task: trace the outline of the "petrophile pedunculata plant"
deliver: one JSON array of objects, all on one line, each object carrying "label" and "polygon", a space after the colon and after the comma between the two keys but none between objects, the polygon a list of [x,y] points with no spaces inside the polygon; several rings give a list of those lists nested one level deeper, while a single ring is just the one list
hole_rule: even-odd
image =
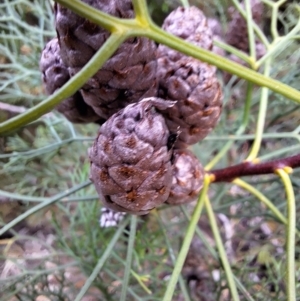
[{"label": "petrophile pedunculata plant", "polygon": [[[287,248],[286,289],[288,300],[293,300],[294,250],[293,238],[296,230],[293,190],[289,174],[300,165],[294,141],[299,138],[297,126],[292,128],[291,124],[297,114],[293,112],[287,128],[281,115],[287,107],[292,106],[288,98],[299,104],[299,92],[292,86],[297,87],[297,74],[293,75],[294,67],[298,64],[297,53],[283,59],[284,53],[291,53],[290,44],[295,45],[300,29],[296,21],[283,28],[287,31],[277,32],[276,19],[284,22],[291,14],[279,15],[282,2],[263,1],[265,7],[272,11],[271,30],[267,33],[256,23],[257,11],[251,11],[251,1],[232,1],[240,15],[234,14],[232,20],[238,19],[243,29],[248,29],[241,46],[214,40],[203,12],[185,6],[170,14],[162,28],[155,25],[149,16],[145,1],[109,1],[110,9],[106,8],[108,1],[101,1],[101,6],[89,7],[97,1],[58,0],[56,6],[56,19],[59,36],[52,57],[53,65],[40,61],[49,97],[24,113],[0,124],[0,133],[11,131],[32,121],[55,107],[73,122],[96,123],[94,136],[106,135],[111,138],[105,146],[119,147],[126,139],[119,144],[115,141],[123,132],[116,132],[116,137],[108,131],[108,126],[123,112],[133,106],[142,106],[147,98],[158,99],[166,103],[173,101],[174,105],[164,110],[152,104],[149,112],[164,122],[164,146],[147,143],[155,149],[163,149],[161,167],[165,166],[170,181],[165,181],[163,172],[157,175],[163,186],[158,186],[148,169],[147,179],[151,179],[155,192],[147,205],[142,200],[142,210],[133,210],[134,201],[139,200],[137,192],[141,184],[133,178],[138,167],[130,162],[132,149],[124,148],[128,153],[117,152],[126,158],[110,171],[111,166],[100,166],[107,172],[100,174],[91,172],[90,177],[98,187],[100,199],[111,208],[132,213],[132,221],[136,219],[135,214],[152,212],[162,214],[166,211],[190,209],[196,204],[194,214],[190,218],[189,227],[184,235],[183,247],[180,252],[163,301],[169,300],[174,292],[180,269],[180,263],[184,262],[185,252],[204,205],[209,216],[211,225],[215,225],[209,198],[217,199],[212,210],[224,213],[217,203],[237,191],[235,185],[245,189],[261,201],[263,211],[267,208],[269,216],[286,225],[287,232],[286,243]],[[256,175],[255,182],[264,179],[265,174],[274,174],[275,184],[279,184],[276,177],[281,180],[285,187],[288,205],[286,215],[268,200],[252,186],[239,178]],[[225,273],[233,300],[237,300],[241,292],[236,290],[233,276],[220,240],[216,239],[218,250],[218,262],[222,261],[222,269]],[[194,11],[200,25],[190,26],[186,34],[184,24],[197,24],[193,17],[179,25],[172,21],[172,14],[180,16],[178,20],[183,20],[189,10]],[[216,56],[211,45],[221,47],[228,57],[232,54],[244,62],[241,66],[224,57]],[[96,156],[96,141],[88,158],[86,152],[88,142],[83,144],[85,162],[91,161],[91,167],[98,164]],[[248,88],[239,90],[232,85],[234,78],[227,83],[222,82],[222,71],[235,75],[239,79],[237,87]],[[114,181],[112,188],[121,189],[119,200],[107,192],[106,181]],[[233,189],[220,194],[223,185],[211,185],[225,181]],[[155,194],[164,186],[170,192],[155,200]],[[262,41],[266,53],[261,55],[256,47],[257,40]],[[142,125],[135,119],[132,125],[133,134]],[[99,153],[114,153],[99,143]],[[158,153],[141,152],[150,158],[159,158]],[[194,37],[190,30],[194,28],[199,44],[186,36]],[[124,196],[133,202],[118,205]],[[126,184],[137,183],[131,194]],[[138,137],[141,142],[151,139],[146,134]],[[123,119],[128,126],[120,129],[130,129],[130,117]],[[101,43],[93,47],[92,43],[102,39]],[[273,119],[269,117],[276,112],[280,115]],[[73,129],[73,125],[63,119],[67,126]],[[52,202],[59,200],[58,196],[47,201]],[[81,140],[85,138],[76,136],[69,138]],[[146,45],[150,47],[143,55],[143,50]],[[273,144],[271,139],[278,139],[278,144]],[[283,145],[288,140],[288,152]],[[213,228],[217,238],[218,226]],[[9,222],[2,231],[12,226]],[[100,123],[107,132],[101,132]],[[58,145],[70,143],[67,139]],[[49,149],[58,149],[55,143]],[[284,126],[278,125],[277,120],[281,120]],[[169,205],[188,204],[180,207]],[[173,220],[168,220],[168,226],[172,225]],[[67,15],[73,15],[71,23]],[[84,54],[80,56],[81,49],[85,49]],[[158,211],[149,211],[157,206]],[[290,52],[279,52],[288,48]],[[205,166],[201,167],[198,157]],[[78,125],[87,128],[91,125]],[[281,66],[276,63],[285,61]],[[43,56],[47,58],[47,49]],[[197,153],[197,159],[191,152]],[[288,73],[284,66],[289,66]],[[57,135],[57,139],[65,136]],[[190,203],[194,199],[197,203]],[[196,136],[195,140],[189,138]]]}]

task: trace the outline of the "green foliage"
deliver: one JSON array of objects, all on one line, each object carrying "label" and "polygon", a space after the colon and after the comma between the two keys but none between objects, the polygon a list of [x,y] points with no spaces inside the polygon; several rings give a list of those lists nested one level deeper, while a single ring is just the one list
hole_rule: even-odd
[{"label": "green foliage", "polygon": [[[236,181],[224,184],[211,184],[207,196],[208,182],[194,211],[194,204],[180,207],[162,207],[145,218],[127,217],[115,228],[99,228],[100,204],[94,188],[88,183],[89,165],[86,152],[98,130],[96,125],[74,126],[54,111],[45,115],[61,100],[75,91],[99,68],[125,38],[136,35],[145,35],[187,54],[214,64],[222,70],[226,70],[236,75],[224,87],[224,109],[219,125],[211,135],[193,148],[207,169],[233,165],[248,159],[268,160],[299,153],[300,146],[299,105],[300,100],[299,83],[299,5],[295,2],[264,0],[266,8],[266,29],[262,33],[250,22],[248,28],[267,44],[267,54],[258,61],[253,55],[243,54],[250,67],[242,67],[192,46],[163,32],[148,19],[145,1],[133,1],[139,20],[123,21],[88,9],[74,0],[58,1],[78,10],[83,15],[114,32],[109,43],[105,45],[84,70],[57,93],[47,98],[43,95],[38,64],[40,53],[47,40],[54,36],[52,7],[48,1],[6,0],[0,2],[0,102],[25,106],[32,109],[0,125],[0,132],[16,131],[0,138],[0,207],[0,222],[8,239],[1,241],[0,300],[34,300],[42,295],[52,300],[76,300],[86,294],[100,300],[198,300],[197,289],[185,280],[196,275],[202,278],[203,285],[213,289],[204,295],[214,300],[228,300],[229,290],[233,300],[296,300],[295,295],[300,293],[299,283],[293,284],[294,268],[299,279],[299,238],[300,224],[294,216],[299,213],[300,172],[296,169],[290,178],[292,187],[287,178],[272,175],[252,177],[247,183]],[[228,1],[192,1],[212,16],[219,16],[225,26]],[[168,1],[149,1],[149,9],[158,24],[176,2]],[[36,253],[28,260],[28,243],[35,238]],[[223,46],[234,54],[240,55],[240,51]],[[43,116],[30,125],[25,125],[39,116]],[[193,262],[193,274],[188,264],[189,260]],[[296,208],[291,210],[295,194]],[[213,278],[214,273],[218,273],[220,278]],[[239,1],[231,1],[238,7]]]},{"label": "green foliage", "polygon": [[31,106],[42,100],[44,96],[42,94],[40,77],[38,67],[39,58],[46,41],[53,37],[56,33],[53,29],[54,20],[51,5],[49,1],[1,1],[0,6],[0,58],[2,62],[1,67],[0,85],[1,89],[0,101]]}]

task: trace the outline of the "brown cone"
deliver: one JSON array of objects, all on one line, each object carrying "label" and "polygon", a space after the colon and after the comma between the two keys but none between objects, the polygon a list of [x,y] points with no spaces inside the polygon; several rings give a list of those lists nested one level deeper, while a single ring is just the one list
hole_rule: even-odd
[{"label": "brown cone", "polygon": [[[247,23],[244,17],[234,7],[230,7],[229,10],[231,21],[229,22],[228,29],[225,36],[226,38],[226,42],[230,45],[235,47],[249,54],[249,43],[248,34]],[[250,0],[251,7],[252,13],[252,18],[256,24],[260,25],[262,21],[263,17],[263,3],[259,0]],[[257,53],[257,59],[263,56],[265,52],[265,49],[261,43]],[[243,0],[242,7],[245,8],[245,4]]]},{"label": "brown cone", "polygon": [[[70,78],[67,66],[65,66],[60,57],[59,51],[59,47],[57,37],[49,41],[43,50],[40,61],[40,69],[42,73],[42,77],[44,86],[46,91],[49,95],[54,93],[58,89],[64,85]],[[56,108],[59,112],[63,114],[66,118],[72,122],[76,123],[87,122],[94,122],[101,123],[103,122],[100,117],[96,114],[92,108],[85,103],[79,91],[74,94],[74,95],[62,101]]]},{"label": "brown cone", "polygon": [[[106,120],[112,115],[129,104],[137,102],[143,98],[157,95],[157,89],[156,72],[157,64],[155,56],[156,46],[154,42],[145,38],[130,38],[123,43],[116,52],[103,66],[81,89],[81,93],[86,103],[91,106],[100,117]],[[72,76],[79,72],[95,53],[104,43],[109,36],[109,32],[70,11],[58,4],[55,4],[55,13],[56,27],[61,50],[61,56],[64,63],[69,67],[70,75]],[[130,18],[134,17],[134,11],[130,0],[116,0],[112,1],[94,0],[84,0],[84,2],[98,9],[115,16],[122,18]]]},{"label": "brown cone", "polygon": [[172,180],[171,153],[169,142],[170,133],[161,114],[157,110],[163,110],[175,104],[156,98],[149,98],[143,100],[138,103],[129,105],[124,109],[113,115],[101,128],[93,146],[89,150],[89,155],[91,163],[90,177],[93,182],[101,200],[105,206],[116,211],[120,211],[129,212],[135,214],[146,214],[152,209],[166,201],[169,195]]},{"label": "brown cone", "polygon": [[[222,100],[222,95],[221,88],[216,76],[216,68],[193,58],[184,55],[163,45],[159,45],[157,53],[158,65],[159,91],[159,96],[165,99],[173,100],[177,101],[176,105],[164,112],[167,124],[171,132],[176,132],[179,128],[180,134],[175,146],[181,148],[198,142],[204,138],[217,124],[221,112]],[[201,11],[194,7],[188,9],[179,8],[170,14],[166,19],[163,26],[165,30],[189,41],[208,50],[212,50],[212,34],[205,17]]]},{"label": "brown cone", "polygon": [[196,156],[192,152],[187,149],[176,149],[173,153],[172,161],[173,171],[173,177],[170,195],[166,203],[173,205],[176,205],[188,203],[197,200],[200,191],[203,185],[204,170]]}]

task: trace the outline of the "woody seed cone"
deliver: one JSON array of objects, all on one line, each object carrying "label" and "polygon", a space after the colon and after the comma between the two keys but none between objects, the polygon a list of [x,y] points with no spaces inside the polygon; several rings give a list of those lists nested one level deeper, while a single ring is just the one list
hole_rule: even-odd
[{"label": "woody seed cone", "polygon": [[[49,95],[54,93],[58,89],[64,85],[70,78],[68,68],[62,61],[60,55],[60,50],[57,38],[55,38],[48,42],[43,50],[40,61],[40,69],[42,73],[42,77],[44,86],[46,91]],[[62,101],[56,108],[60,113],[64,114],[67,119],[74,123],[81,122],[95,122],[102,123],[101,118],[96,114],[92,108],[85,103],[79,91],[75,93],[75,94],[68,98]]]},{"label": "woody seed cone", "polygon": [[203,185],[204,170],[202,166],[197,158],[190,150],[186,149],[175,149],[173,153],[172,163],[173,169],[173,175],[172,184],[171,188],[170,195],[167,201],[168,204],[176,205],[188,203],[196,200]]},{"label": "woody seed cone", "polygon": [[[130,38],[123,43],[116,52],[103,66],[80,90],[85,102],[102,118],[106,120],[112,115],[129,104],[134,103],[146,97],[156,96],[157,92],[156,70],[157,64],[155,57],[156,46],[154,42],[145,38]],[[63,61],[69,68],[69,73],[72,76],[79,72],[95,53],[102,46],[109,36],[109,32],[87,20],[58,4],[55,4],[55,14],[56,26],[59,43],[61,49],[60,53]],[[127,0],[115,0],[111,1],[95,0],[84,0],[84,2],[98,9],[115,16],[122,18],[133,18],[134,14],[131,1]]]},{"label": "woody seed cone", "polygon": [[[181,132],[175,146],[181,148],[196,143],[201,140],[216,126],[221,112],[222,100],[222,94],[220,85],[216,76],[216,68],[193,58],[184,55],[163,45],[159,45],[157,53],[158,65],[159,91],[159,96],[165,99],[176,100],[176,105],[165,111],[164,114],[168,126],[171,132],[178,130]],[[201,11],[195,7],[185,8],[180,7],[169,15],[164,22],[163,28],[167,31],[198,46],[202,47],[208,50],[212,50],[212,33],[210,29],[207,25],[207,20]]]},{"label": "woody seed cone", "polygon": [[170,133],[165,123],[164,117],[157,110],[163,110],[175,104],[174,103],[155,98],[150,98],[142,100],[138,103],[129,105],[124,109],[113,115],[100,129],[98,136],[93,145],[89,150],[89,155],[91,163],[90,176],[105,207],[118,211],[129,212],[135,214],[145,214],[155,207],[166,201],[169,195],[172,181],[171,150],[172,144],[170,146]]}]

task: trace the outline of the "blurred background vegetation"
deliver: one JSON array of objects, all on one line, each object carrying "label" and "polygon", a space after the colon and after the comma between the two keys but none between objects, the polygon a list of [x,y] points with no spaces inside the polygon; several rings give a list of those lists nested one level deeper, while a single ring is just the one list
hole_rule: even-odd
[{"label": "blurred background vegetation", "polygon": [[[0,225],[5,225],[33,207],[57,196],[57,202],[40,210],[15,226],[0,237],[0,300],[44,301],[49,300],[74,300],[101,258],[104,265],[82,300],[126,300],[122,286],[125,268],[129,261],[126,255],[131,235],[135,237],[129,283],[126,287],[127,300],[162,300],[193,209],[194,204],[175,207],[164,206],[144,217],[139,217],[137,227],[131,228],[130,216],[126,216],[119,227],[100,227],[101,204],[93,187],[86,184],[89,176],[89,164],[86,152],[97,132],[97,125],[73,125],[54,110],[31,124],[0,138]],[[236,185],[220,183],[212,185],[209,193],[227,254],[238,285],[241,300],[287,300],[284,280],[285,244],[285,227],[270,210],[253,196]],[[45,98],[38,65],[41,52],[46,42],[56,35],[51,1],[23,0],[0,0],[0,121],[4,121],[38,103]],[[244,134],[235,134],[240,125],[245,105],[247,82],[233,78],[225,82],[221,71],[219,75],[224,91],[224,108],[220,123],[211,135],[193,148],[204,166],[214,158],[229,140],[233,142],[216,166],[221,168],[242,162],[247,156],[253,142],[261,94],[260,87],[253,87],[249,123]],[[188,254],[173,300],[231,300],[223,268],[219,259],[208,218],[203,214]],[[259,156],[262,161],[299,153],[300,145],[300,106],[270,91],[268,97],[269,101],[262,146]],[[299,33],[290,39],[287,47],[278,50],[272,62],[270,77],[277,79],[295,88],[299,88],[300,67]],[[250,177],[248,182],[270,199],[282,213],[286,213],[286,196],[279,178],[271,176]],[[225,30],[228,18],[227,10],[232,3],[226,0],[195,0],[188,2],[202,9],[208,17],[220,19]],[[277,25],[280,35],[287,35],[297,23],[299,18],[295,10],[296,1],[281,1]],[[182,2],[149,0],[149,10],[156,23],[161,24],[166,15]],[[264,32],[270,38],[271,14],[270,1],[264,1],[265,5]],[[295,169],[292,178],[299,215],[300,171]],[[300,276],[300,242],[297,236],[296,245],[296,261],[297,291],[300,296],[299,280]],[[60,196],[69,189],[73,189],[73,194]],[[299,220],[296,228],[300,229]]]}]

